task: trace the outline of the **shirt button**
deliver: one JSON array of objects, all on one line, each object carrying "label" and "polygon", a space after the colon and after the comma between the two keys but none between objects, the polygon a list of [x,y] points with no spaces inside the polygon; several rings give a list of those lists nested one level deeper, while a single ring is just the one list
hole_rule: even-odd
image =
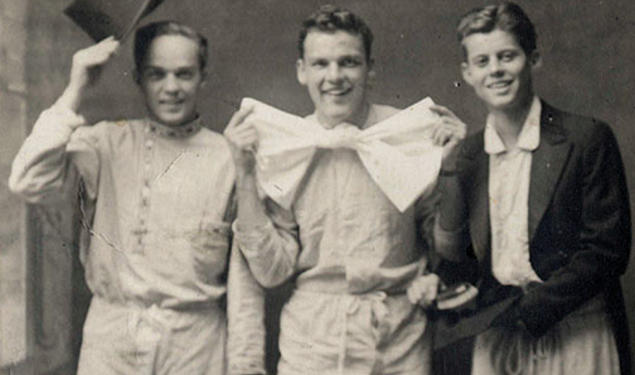
[{"label": "shirt button", "polygon": [[150,148],[154,145],[153,144],[152,140],[147,140],[145,143],[145,147],[149,149]]}]

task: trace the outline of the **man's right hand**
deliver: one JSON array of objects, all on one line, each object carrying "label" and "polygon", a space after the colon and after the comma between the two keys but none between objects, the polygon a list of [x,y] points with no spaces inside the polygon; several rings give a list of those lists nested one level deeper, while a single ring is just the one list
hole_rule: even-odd
[{"label": "man's right hand", "polygon": [[120,44],[114,37],[109,37],[96,44],[78,51],[73,56],[72,64],[69,83],[64,93],[58,102],[70,109],[76,112],[79,107],[81,99],[85,89],[96,81],[103,66],[117,50]]},{"label": "man's right hand", "polygon": [[255,152],[258,140],[258,134],[254,125],[246,120],[248,116],[252,113],[253,108],[242,108],[234,113],[225,130],[224,134],[229,143],[232,155],[239,177],[246,175],[253,174],[255,166]]}]

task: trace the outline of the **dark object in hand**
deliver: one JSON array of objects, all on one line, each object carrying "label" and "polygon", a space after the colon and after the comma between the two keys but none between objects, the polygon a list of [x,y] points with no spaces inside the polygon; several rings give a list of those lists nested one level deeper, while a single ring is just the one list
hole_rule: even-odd
[{"label": "dark object in hand", "polygon": [[478,294],[478,289],[469,283],[464,282],[452,285],[439,292],[436,299],[436,308],[439,310],[460,310],[475,305],[471,302],[474,302]]}]

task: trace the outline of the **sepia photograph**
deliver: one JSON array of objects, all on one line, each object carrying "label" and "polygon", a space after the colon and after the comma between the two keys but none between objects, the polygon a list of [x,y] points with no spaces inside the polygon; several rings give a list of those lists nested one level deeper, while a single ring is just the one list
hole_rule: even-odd
[{"label": "sepia photograph", "polygon": [[635,188],[635,3],[627,0],[478,0],[0,0],[0,375],[190,375],[544,375],[631,375],[635,350],[635,266],[631,258]]}]

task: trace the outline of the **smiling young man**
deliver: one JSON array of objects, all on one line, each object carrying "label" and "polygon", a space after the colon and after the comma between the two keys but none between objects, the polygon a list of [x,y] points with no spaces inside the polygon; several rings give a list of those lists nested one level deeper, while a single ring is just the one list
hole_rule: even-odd
[{"label": "smiling young man", "polygon": [[[349,148],[319,148],[313,156],[290,209],[284,209],[268,197],[263,200],[259,197],[253,149],[258,146],[259,132],[248,119],[250,109],[235,113],[225,132],[231,146],[237,170],[238,218],[234,226],[236,239],[256,279],[265,286],[274,286],[295,277],[295,291],[283,309],[280,325],[280,353],[278,374],[428,374],[430,370],[430,338],[425,312],[409,301],[405,291],[409,284],[425,268],[427,246],[425,233],[432,218],[434,196],[423,197],[403,212],[399,211],[376,184],[355,151]],[[349,11],[326,5],[304,21],[299,40],[299,56],[296,67],[298,81],[306,87],[316,111],[306,118],[306,123],[330,131],[367,129],[398,112],[396,108],[368,103],[368,82],[372,64],[371,53],[372,33],[363,20]],[[462,138],[466,127],[441,106],[434,106],[447,118],[447,138]]]},{"label": "smiling young man", "polygon": [[515,303],[495,320],[491,328],[477,337],[473,357],[473,374],[622,374],[630,374],[628,330],[619,279],[627,267],[631,237],[629,198],[619,149],[611,129],[602,122],[558,110],[535,96],[532,85],[532,72],[541,65],[534,26],[520,7],[511,2],[474,9],[459,22],[458,33],[465,59],[461,65],[464,78],[487,107],[489,113],[484,130],[467,138],[461,147],[454,175],[442,178],[443,191],[435,233],[435,250],[449,259],[459,260],[470,254],[478,259],[482,277],[479,296],[481,307],[506,297]]},{"label": "smiling young man", "polygon": [[[93,296],[84,329],[78,374],[226,374],[226,314],[223,305],[231,236],[230,224],[235,213],[233,198],[234,169],[229,148],[223,137],[203,127],[196,111],[197,98],[205,78],[207,55],[207,40],[190,27],[166,20],[147,25],[137,30],[134,49],[137,82],[145,98],[148,118],[134,120],[104,121],[89,127],[79,113],[81,101],[95,78],[94,74],[117,50],[119,42],[109,38],[74,54],[69,84],[63,94],[52,107],[43,112],[15,159],[9,183],[11,189],[35,204],[61,202],[80,183],[84,230],[80,256],[85,269],[86,279]],[[255,353],[246,347],[231,346],[235,355],[229,357],[229,373],[263,373],[262,352]],[[244,270],[236,294],[249,299],[251,276]],[[253,328],[259,322],[250,322],[250,336],[256,344],[261,338]]]}]

